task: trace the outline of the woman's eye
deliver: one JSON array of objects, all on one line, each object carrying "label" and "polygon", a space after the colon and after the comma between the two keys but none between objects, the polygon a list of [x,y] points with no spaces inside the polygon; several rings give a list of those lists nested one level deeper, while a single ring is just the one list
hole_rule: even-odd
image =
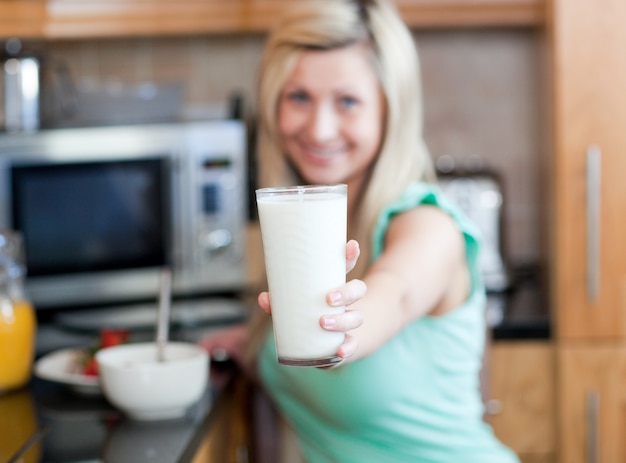
[{"label": "woman's eye", "polygon": [[300,91],[295,91],[293,92],[289,92],[286,96],[287,100],[297,103],[304,103],[308,101],[309,101],[308,95],[304,92]]},{"label": "woman's eye", "polygon": [[352,97],[346,96],[339,98],[339,103],[342,108],[351,108],[357,105],[358,103],[357,99]]}]

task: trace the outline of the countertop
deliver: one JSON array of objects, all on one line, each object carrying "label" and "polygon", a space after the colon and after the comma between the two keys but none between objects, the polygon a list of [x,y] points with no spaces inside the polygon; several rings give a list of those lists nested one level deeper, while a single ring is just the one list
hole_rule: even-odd
[{"label": "countertop", "polygon": [[209,387],[198,403],[191,407],[185,417],[180,419],[149,422],[131,421],[115,409],[101,396],[89,396],[81,395],[60,384],[34,378],[26,388],[0,397],[0,403],[13,400],[12,395],[20,395],[30,401],[34,407],[36,423],[40,432],[34,436],[23,436],[21,446],[28,444],[22,457],[24,461],[47,463],[93,462],[120,463],[169,463],[190,461],[186,456],[197,434],[211,414],[216,394],[215,388]]},{"label": "countertop", "polygon": [[511,285],[506,290],[499,292],[487,292],[487,315],[492,339],[496,341],[501,340],[546,340],[552,338],[552,330],[549,307],[547,285],[542,274],[534,264],[529,266],[519,266],[511,270]]},{"label": "countertop", "polygon": [[[115,409],[101,396],[85,396],[74,391],[64,385],[33,378],[25,388],[0,396],[0,410],[13,412],[11,416],[2,416],[2,420],[13,419],[25,430],[22,435],[14,434],[8,448],[2,448],[0,454],[13,454],[7,463],[198,463],[252,462],[263,463],[275,462],[275,452],[267,446],[258,447],[258,439],[252,439],[259,427],[264,427],[266,433],[276,416],[268,410],[267,399],[254,384],[231,365],[221,371],[223,381],[211,383],[199,401],[191,407],[182,419],[145,422],[131,420]],[[260,418],[265,420],[263,426],[255,426]]]},{"label": "countertop", "polygon": [[[97,463],[180,463],[191,462],[196,451],[212,424],[216,422],[215,413],[223,413],[224,408],[232,409],[232,405],[223,405],[237,389],[229,383],[234,380],[236,369],[231,362],[222,363],[213,361],[211,368],[211,381],[200,400],[189,409],[184,418],[150,422],[133,421],[109,404],[101,393],[94,393],[92,388],[76,388],[64,382],[44,379],[34,374],[28,385],[22,389],[0,396],[0,434],[12,419],[18,423],[10,441],[0,438],[0,463],[5,463],[6,455],[16,455],[7,463]],[[104,310],[104,317],[95,317],[95,326],[90,326],[91,317],[72,317],[70,313],[40,316],[37,339],[36,362],[49,354],[64,349],[81,349],[94,344],[100,326],[109,326],[114,319],[123,324],[131,320],[139,324],[131,330],[131,341],[144,341],[154,339],[154,327],[144,326],[146,306],[140,304],[136,306],[121,306]],[[212,331],[243,320],[242,300],[217,298],[207,303],[200,301],[178,301],[173,304],[170,340],[194,342]],[[153,316],[156,310],[151,307],[150,311]],[[24,453],[19,457],[20,446]],[[209,461],[224,462],[219,459]]]}]

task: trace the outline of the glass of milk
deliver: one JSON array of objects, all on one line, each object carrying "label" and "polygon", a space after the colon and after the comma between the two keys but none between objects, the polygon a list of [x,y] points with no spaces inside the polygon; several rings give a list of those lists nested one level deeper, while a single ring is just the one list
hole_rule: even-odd
[{"label": "glass of milk", "polygon": [[327,292],[346,283],[346,254],[347,184],[333,185],[315,185],[256,189],[256,196],[272,310],[272,319],[278,360],[281,364],[295,366],[325,366],[337,363],[342,359],[335,353],[344,340],[344,333],[324,330],[320,325],[320,316],[344,312],[345,307],[330,307],[326,301]]}]

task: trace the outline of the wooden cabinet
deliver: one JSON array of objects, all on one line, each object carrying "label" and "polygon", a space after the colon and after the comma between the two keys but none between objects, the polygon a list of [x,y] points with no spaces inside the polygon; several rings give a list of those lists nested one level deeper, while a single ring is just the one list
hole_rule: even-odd
[{"label": "wooden cabinet", "polygon": [[562,444],[560,450],[560,462],[565,463],[620,463],[626,461],[626,387],[626,347],[609,345],[591,346],[567,346],[559,349],[560,380],[559,417]]},{"label": "wooden cabinet", "polygon": [[555,200],[552,244],[554,268],[553,288],[554,304],[558,321],[557,327],[559,339],[626,339],[626,244],[624,237],[626,226],[626,111],[626,61],[623,54],[626,41],[626,3],[622,0],[553,0],[551,30],[553,112],[554,176],[548,180],[552,185]]},{"label": "wooden cabinet", "polygon": [[486,420],[492,426],[497,437],[520,456],[523,463],[554,463],[556,448],[555,352],[553,345],[550,341],[497,341],[490,346],[489,379]]},{"label": "wooden cabinet", "polygon": [[252,412],[256,395],[256,387],[243,376],[238,376],[228,384],[220,394],[218,401],[213,406],[205,425],[198,434],[199,441],[197,446],[191,444],[190,449],[192,454],[183,456],[180,461],[191,461],[191,463],[245,463],[253,461],[263,461],[255,458],[255,429],[250,425],[253,418]]},{"label": "wooden cabinet", "polygon": [[559,463],[620,463],[626,461],[626,448],[623,437],[626,430],[626,309],[626,180],[626,61],[624,53],[626,41],[626,3],[622,0],[550,0],[548,20],[551,61],[553,170],[548,180],[553,196],[551,291],[556,327],[559,448]]},{"label": "wooden cabinet", "polygon": [[[0,39],[15,36],[23,38],[60,39],[99,38],[103,37],[185,35],[215,33],[264,32],[271,26],[279,11],[295,0],[186,0],[175,2],[168,0],[0,0]],[[489,26],[535,26],[543,23],[545,0],[423,0],[396,0],[401,13],[411,27]]]}]

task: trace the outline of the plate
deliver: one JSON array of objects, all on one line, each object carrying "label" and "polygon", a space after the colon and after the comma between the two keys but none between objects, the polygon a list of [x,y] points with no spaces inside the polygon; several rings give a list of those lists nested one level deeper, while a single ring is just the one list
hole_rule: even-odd
[{"label": "plate", "polygon": [[78,349],[69,348],[52,352],[39,359],[35,364],[34,372],[36,376],[43,379],[68,385],[70,388],[79,393],[87,395],[99,395],[102,393],[98,377],[85,375],[75,371],[77,357],[85,351]]}]

